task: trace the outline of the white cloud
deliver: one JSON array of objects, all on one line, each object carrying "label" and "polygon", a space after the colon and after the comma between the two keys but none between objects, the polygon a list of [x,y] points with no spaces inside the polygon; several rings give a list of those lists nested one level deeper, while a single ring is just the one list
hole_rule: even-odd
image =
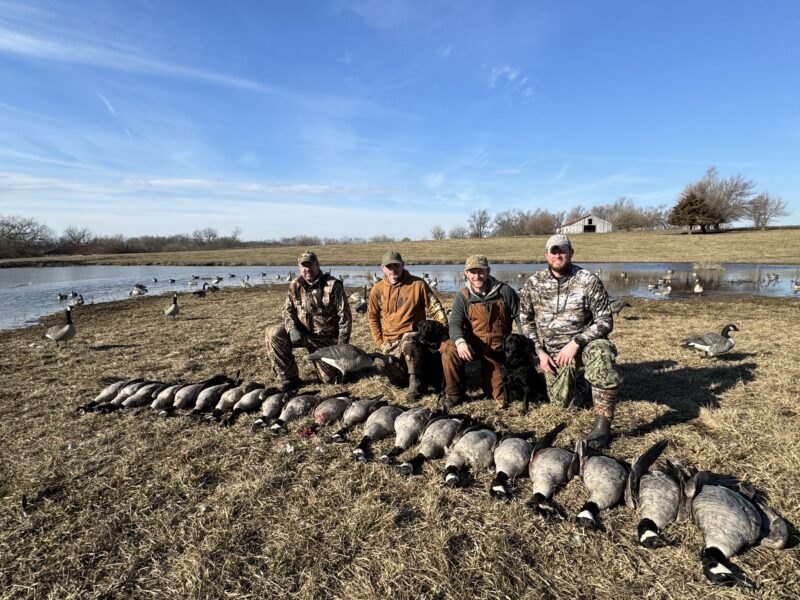
[{"label": "white cloud", "polygon": [[113,117],[117,117],[116,111],[110,101],[102,94],[98,93],[97,95],[106,107],[109,112]]},{"label": "white cloud", "polygon": [[453,45],[449,45],[447,46],[438,50],[438,55],[443,59],[447,59],[450,55],[453,49]]},{"label": "white cloud", "polygon": [[436,189],[440,188],[444,183],[445,177],[443,173],[432,173],[427,175],[424,179],[424,186],[428,189]]},{"label": "white cloud", "polygon": [[505,80],[513,83],[520,75],[520,71],[513,67],[507,65],[502,67],[493,67],[491,70],[489,83],[490,87],[494,88],[501,82]]}]

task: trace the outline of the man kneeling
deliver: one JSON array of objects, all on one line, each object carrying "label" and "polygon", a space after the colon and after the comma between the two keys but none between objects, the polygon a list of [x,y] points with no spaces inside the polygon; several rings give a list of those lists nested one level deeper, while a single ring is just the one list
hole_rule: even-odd
[{"label": "man kneeling", "polygon": [[445,376],[445,389],[448,405],[453,405],[463,401],[465,392],[465,361],[480,360],[483,391],[502,405],[505,401],[500,367],[503,361],[503,337],[511,332],[519,313],[519,298],[516,292],[509,286],[491,276],[487,257],[475,254],[467,259],[464,271],[469,284],[455,298],[451,311],[450,326],[450,340],[442,347],[442,359]]}]

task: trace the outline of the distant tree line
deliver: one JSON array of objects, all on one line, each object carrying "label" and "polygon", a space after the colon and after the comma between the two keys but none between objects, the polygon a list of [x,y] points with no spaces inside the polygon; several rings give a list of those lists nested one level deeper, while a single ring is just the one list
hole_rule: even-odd
[{"label": "distant tree line", "polygon": [[[87,227],[69,226],[59,236],[48,226],[26,217],[0,215],[0,258],[12,258],[67,254],[112,254],[165,252],[195,250],[213,250],[248,247],[293,246],[308,246],[372,243],[390,243],[398,240],[386,235],[378,235],[367,238],[355,237],[345,237],[339,238],[302,235],[257,241],[244,241],[240,239],[241,231],[237,227],[228,235],[222,235],[212,227],[195,230],[192,234],[177,234],[165,236],[147,236],[125,237],[120,234],[108,236],[96,236]],[[411,241],[408,237],[400,241]]]},{"label": "distant tree line", "polygon": [[755,228],[764,229],[777,218],[790,215],[784,201],[765,192],[754,195],[755,183],[738,175],[722,180],[713,166],[701,179],[686,186],[673,207],[637,207],[630,199],[623,196],[613,203],[596,205],[588,209],[580,204],[567,211],[551,211],[540,208],[528,211],[515,208],[502,211],[493,216],[484,208],[470,214],[465,225],[455,225],[448,232],[440,225],[434,225],[429,234],[435,240],[517,236],[553,234],[561,227],[574,222],[590,214],[610,222],[616,231],[637,231],[662,230],[671,227],[688,227],[690,231],[696,227],[702,232],[719,231],[722,226],[738,221],[750,220]]}]

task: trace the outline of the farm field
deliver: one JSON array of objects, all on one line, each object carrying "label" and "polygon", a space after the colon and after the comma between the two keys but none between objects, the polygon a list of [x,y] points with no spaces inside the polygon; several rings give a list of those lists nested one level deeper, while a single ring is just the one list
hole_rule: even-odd
[{"label": "farm field", "polygon": [[[671,232],[625,232],[602,234],[572,235],[576,262],[652,262],[800,264],[800,228],[762,231],[733,231],[706,235]],[[509,263],[542,262],[546,235],[515,238],[496,238],[320,246],[316,249],[323,265],[344,265],[379,264],[381,255],[389,248],[398,249],[407,262],[415,264],[462,263],[468,255],[478,253],[486,254],[492,263]],[[0,267],[45,265],[60,266],[67,264],[154,265],[294,265],[298,255],[307,247],[284,246],[205,251],[75,256],[59,256],[29,259],[0,259]]]},{"label": "farm field", "polygon": [[[75,309],[76,336],[64,350],[43,337],[45,328],[64,319],[62,314],[44,319],[41,325],[0,334],[0,596],[6,598],[280,598],[604,598],[639,597],[798,598],[800,567],[796,529],[786,551],[753,548],[732,560],[761,585],[756,592],[713,588],[705,581],[699,559],[703,536],[686,520],[665,530],[673,546],[649,551],[636,544],[637,515],[623,506],[601,514],[602,531],[586,534],[571,520],[555,524],[542,521],[525,504],[532,494],[526,477],[514,483],[515,499],[506,505],[488,497],[489,475],[480,472],[466,489],[447,489],[442,482],[443,461],[427,463],[421,475],[407,478],[380,462],[355,463],[349,458],[360,428],[346,445],[327,444],[328,431],[306,438],[294,426],[286,437],[251,431],[252,416],[243,415],[230,429],[181,417],[159,418],[148,409],[79,415],[74,407],[93,398],[110,380],[141,376],[166,381],[199,381],[217,373],[240,374],[247,381],[274,382],[263,348],[263,329],[278,322],[285,288],[228,289],[201,300],[181,294],[179,318],[168,322],[161,312],[170,299],[151,296]],[[661,438],[671,440],[664,457],[748,479],[769,498],[769,505],[795,526],[800,520],[800,408],[797,402],[800,356],[797,340],[797,299],[743,298],[723,300],[631,300],[612,332],[623,377],[611,455],[629,460]],[[737,240],[730,248],[756,243],[773,262],[800,261],[800,231],[782,232],[779,245],[771,232],[710,236],[649,236],[653,243],[648,257],[613,254],[619,260],[676,260],[675,243],[708,245],[703,254],[687,251],[686,260],[723,260],[717,241]],[[474,389],[462,409],[501,430],[546,432],[562,420],[569,424],[558,440],[566,447],[591,426],[591,414],[543,404],[522,417],[518,405],[504,412]],[[308,362],[299,360],[307,388],[329,393],[346,389],[359,398],[381,393],[402,404],[403,390],[390,387],[378,372],[367,372],[348,385],[317,385]],[[679,347],[679,340],[692,334],[719,330],[729,322],[739,325],[734,351],[715,360]],[[458,261],[475,250],[520,261],[519,240],[441,243],[440,259]],[[556,499],[573,517],[587,496],[577,478],[556,495]],[[610,249],[577,239],[576,261],[607,260]],[[275,251],[275,262],[293,263],[297,250],[282,248],[232,259],[261,263]],[[373,350],[365,316],[354,315],[353,343]],[[432,262],[419,245],[397,245],[412,258]],[[543,239],[524,240],[531,260],[539,258]],[[378,260],[383,244],[350,261]],[[324,262],[345,262],[327,247],[319,250]],[[387,440],[376,444],[375,455],[393,445]],[[428,394],[421,402],[434,408],[437,398]]]}]

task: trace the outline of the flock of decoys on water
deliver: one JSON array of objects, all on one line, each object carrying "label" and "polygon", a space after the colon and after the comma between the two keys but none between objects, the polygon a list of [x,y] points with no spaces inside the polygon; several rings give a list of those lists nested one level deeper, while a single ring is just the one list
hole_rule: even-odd
[{"label": "flock of decoys on water", "polygon": [[[243,413],[258,413],[251,430],[265,430],[278,437],[293,432],[305,437],[322,434],[323,428],[337,429],[326,438],[331,443],[346,443],[351,436],[357,441],[351,457],[360,463],[372,459],[372,444],[394,437],[393,447],[378,458],[382,463],[394,466],[402,475],[419,475],[425,462],[444,460],[442,483],[450,488],[462,487],[486,471],[493,477],[488,492],[494,498],[510,502],[523,485],[518,480],[527,477],[531,511],[548,521],[567,521],[567,516],[555,498],[558,491],[574,477],[580,478],[588,496],[573,520],[586,532],[600,529],[601,513],[621,503],[638,512],[637,540],[642,546],[653,549],[675,544],[664,535],[664,529],[680,518],[692,519],[705,539],[700,557],[705,577],[714,584],[756,586],[729,558],[755,544],[782,549],[789,540],[789,525],[764,503],[753,487],[735,478],[704,471],[668,459],[654,467],[669,443],[662,439],[630,462],[589,449],[584,439],[567,448],[555,444],[564,426],[563,422],[537,440],[532,432],[502,432],[465,414],[452,414],[423,407],[407,408],[385,402],[382,395],[363,399],[353,398],[348,391],[322,397],[317,391],[285,392],[221,375],[196,383],[169,383],[137,379],[116,381],[101,391],[94,400],[77,408],[81,412],[107,413],[127,409],[151,410],[161,416],[183,415],[229,426]],[[352,436],[358,426],[363,426],[359,436]]]}]

